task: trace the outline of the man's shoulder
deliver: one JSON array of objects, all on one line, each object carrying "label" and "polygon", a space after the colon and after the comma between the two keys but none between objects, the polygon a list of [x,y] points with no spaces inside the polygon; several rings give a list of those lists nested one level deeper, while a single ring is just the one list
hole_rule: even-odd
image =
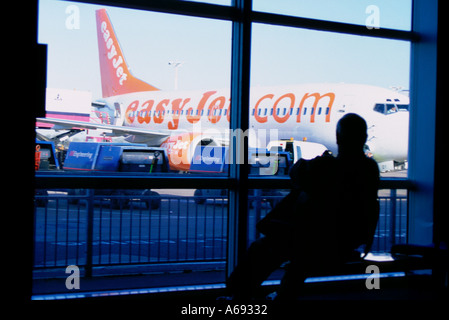
[{"label": "man's shoulder", "polygon": [[322,154],[324,155],[318,156],[316,157],[310,160],[309,160],[312,167],[319,167],[317,168],[326,167],[331,168],[337,165],[338,165],[338,163],[337,158],[332,155],[331,153],[326,152]]},{"label": "man's shoulder", "polygon": [[301,158],[294,164],[290,170],[290,177],[293,179],[297,179],[301,178],[303,180],[307,179],[308,176],[315,176],[316,172],[320,172],[324,169],[327,169],[331,167],[331,163],[335,161],[335,157],[333,157],[330,153],[326,152],[322,155],[316,157],[312,159],[307,159]]},{"label": "man's shoulder", "polygon": [[379,174],[379,168],[378,164],[373,158],[365,157],[366,165],[371,171],[376,172]]},{"label": "man's shoulder", "polygon": [[312,159],[306,161],[310,161],[312,163],[332,163],[336,161],[336,159],[329,151],[325,151],[323,154]]},{"label": "man's shoulder", "polygon": [[338,171],[339,162],[338,162],[337,158],[333,156],[329,153],[324,153],[323,155],[319,156],[316,157],[310,160],[306,160],[308,164],[304,166],[309,170],[309,172],[315,176],[320,175],[327,175],[334,171]]}]

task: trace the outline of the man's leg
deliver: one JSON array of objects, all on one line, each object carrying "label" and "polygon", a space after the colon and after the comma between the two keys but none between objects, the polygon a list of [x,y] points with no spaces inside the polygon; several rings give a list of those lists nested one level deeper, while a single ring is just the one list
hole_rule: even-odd
[{"label": "man's leg", "polygon": [[306,279],[307,278],[305,270],[302,270],[301,266],[297,263],[292,261],[286,266],[284,275],[281,281],[280,287],[277,292],[276,300],[294,300],[298,298],[302,291],[303,286]]},{"label": "man's leg", "polygon": [[249,248],[245,258],[233,271],[227,282],[227,288],[230,294],[239,299],[248,299],[254,296],[257,290],[265,279],[283,263],[286,259],[284,252],[285,251],[279,243],[275,242],[268,238],[264,237],[253,242]]},{"label": "man's leg", "polygon": [[305,280],[310,276],[315,274],[326,273],[333,271],[339,270],[344,262],[339,257],[339,255],[334,252],[328,252],[324,255],[320,253],[317,249],[310,250],[310,246],[308,250],[303,248],[301,249],[298,248],[295,252],[300,252],[301,254],[293,255],[290,260],[290,263],[286,266],[284,275],[281,281],[281,284],[276,297],[277,300],[296,300],[303,292]]}]

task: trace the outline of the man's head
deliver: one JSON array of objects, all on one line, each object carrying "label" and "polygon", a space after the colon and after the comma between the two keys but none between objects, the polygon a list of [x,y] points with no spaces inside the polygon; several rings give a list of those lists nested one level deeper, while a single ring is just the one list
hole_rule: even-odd
[{"label": "man's head", "polygon": [[337,143],[339,147],[339,151],[343,150],[346,151],[362,151],[367,138],[367,125],[364,119],[358,115],[353,113],[349,113],[340,119],[337,125],[336,136],[337,134]]}]

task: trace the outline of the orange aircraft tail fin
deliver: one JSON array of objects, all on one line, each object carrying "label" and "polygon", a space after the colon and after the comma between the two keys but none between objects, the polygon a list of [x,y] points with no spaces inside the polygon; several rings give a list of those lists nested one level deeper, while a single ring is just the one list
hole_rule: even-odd
[{"label": "orange aircraft tail fin", "polygon": [[99,52],[102,89],[103,98],[118,95],[135,92],[148,91],[155,91],[160,90],[141,80],[136,78],[131,74],[126,62],[108,15],[105,9],[100,9],[96,11],[97,33]]}]

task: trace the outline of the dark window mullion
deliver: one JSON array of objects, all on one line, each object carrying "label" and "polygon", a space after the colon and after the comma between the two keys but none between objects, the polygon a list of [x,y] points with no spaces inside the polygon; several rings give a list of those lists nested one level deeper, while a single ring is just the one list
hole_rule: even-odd
[{"label": "dark window mullion", "polygon": [[234,0],[234,5],[237,12],[236,18],[233,22],[232,31],[232,54],[231,87],[231,110],[230,129],[234,134],[230,137],[237,137],[230,142],[230,147],[232,158],[230,169],[230,178],[235,181],[235,188],[229,189],[228,247],[227,266],[227,275],[229,275],[242,257],[246,249],[247,238],[248,188],[248,179],[249,167],[246,160],[248,157],[248,149],[243,139],[243,135],[249,127],[249,109],[250,73],[251,37],[251,22],[249,18],[252,6],[252,0]]}]

